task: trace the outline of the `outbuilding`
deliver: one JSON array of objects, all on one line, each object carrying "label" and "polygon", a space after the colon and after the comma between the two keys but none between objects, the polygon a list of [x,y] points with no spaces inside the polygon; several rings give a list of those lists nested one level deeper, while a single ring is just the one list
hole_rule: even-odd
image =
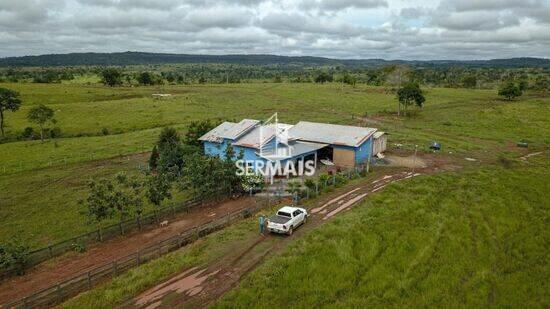
[{"label": "outbuilding", "polygon": [[373,134],[374,141],[372,154],[375,156],[385,151],[386,150],[387,140],[387,136],[386,132],[378,131]]}]

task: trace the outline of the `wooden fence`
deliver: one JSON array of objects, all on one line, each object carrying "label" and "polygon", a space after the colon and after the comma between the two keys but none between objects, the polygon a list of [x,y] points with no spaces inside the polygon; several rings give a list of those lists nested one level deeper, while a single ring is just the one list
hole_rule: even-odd
[{"label": "wooden fence", "polygon": [[52,307],[80,293],[88,290],[98,284],[125,272],[143,263],[147,262],[184,246],[196,240],[222,228],[242,218],[249,217],[263,207],[270,204],[268,199],[266,203],[259,202],[258,198],[255,204],[245,209],[228,214],[222,217],[193,228],[182,233],[156,243],[127,256],[118,259],[93,269],[85,273],[80,274],[70,279],[56,284],[26,297],[3,305],[3,308],[35,308]]},{"label": "wooden fence", "polygon": [[[140,230],[156,224],[161,221],[167,218],[172,217],[181,212],[188,212],[193,208],[198,206],[208,201],[221,196],[222,195],[205,198],[194,198],[181,203],[169,205],[158,209],[154,212],[143,215],[141,218],[137,217],[126,220],[89,232],[71,238],[30,252],[24,269],[30,268],[54,257],[75,249],[75,245],[82,245],[86,246],[112,238],[136,230]],[[17,274],[16,268],[0,271],[0,281],[4,280]]]}]

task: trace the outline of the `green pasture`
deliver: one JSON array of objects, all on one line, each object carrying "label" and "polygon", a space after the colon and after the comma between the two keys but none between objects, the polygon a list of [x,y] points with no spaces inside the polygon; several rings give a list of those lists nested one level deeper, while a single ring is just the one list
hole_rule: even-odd
[{"label": "green pasture", "polygon": [[411,181],[397,183],[372,196],[349,212],[295,242],[279,256],[267,261],[213,307],[218,308],[253,307],[258,308],[284,307],[289,308],[334,307],[338,308],[401,307],[519,307],[543,308],[550,306],[548,256],[550,208],[549,185],[548,159],[539,158],[537,164],[518,164],[509,169],[490,167],[474,171],[418,177]]},{"label": "green pasture", "polygon": [[[83,219],[73,206],[84,191],[83,182],[71,182],[41,190],[39,194],[32,194],[32,190],[48,179],[52,181],[70,174],[81,180],[113,175],[120,170],[126,170],[119,157],[150,151],[162,126],[172,125],[183,132],[189,121],[212,118],[236,119],[247,118],[264,119],[277,111],[281,121],[292,123],[302,120],[373,126],[389,133],[389,146],[399,143],[409,150],[418,144],[420,151],[427,151],[427,144],[435,139],[443,144],[443,152],[471,156],[496,157],[509,151],[520,140],[530,141],[530,151],[546,150],[550,144],[550,99],[529,94],[513,102],[501,101],[493,90],[426,88],[427,102],[422,110],[411,108],[412,116],[397,118],[393,113],[397,106],[394,95],[385,93],[384,88],[363,86],[341,88],[340,84],[303,84],[273,83],[147,87],[125,87],[111,88],[95,84],[21,84],[0,84],[0,86],[20,91],[24,102],[23,108],[15,113],[6,112],[7,134],[12,137],[29,125],[25,118],[27,110],[34,104],[45,103],[56,109],[56,117],[65,137],[45,141],[8,141],[0,145],[0,216],[6,224],[0,228],[0,242],[18,233],[33,245],[60,240],[80,233],[83,229],[78,221]],[[153,100],[151,93],[173,93],[171,98]],[[59,224],[58,216],[70,216],[74,219]],[[96,170],[98,163],[110,166],[110,169]],[[130,159],[134,168],[141,164]],[[109,135],[104,135],[103,128],[107,129]],[[22,225],[24,229],[13,229]],[[56,224],[55,232],[51,227]]]}]

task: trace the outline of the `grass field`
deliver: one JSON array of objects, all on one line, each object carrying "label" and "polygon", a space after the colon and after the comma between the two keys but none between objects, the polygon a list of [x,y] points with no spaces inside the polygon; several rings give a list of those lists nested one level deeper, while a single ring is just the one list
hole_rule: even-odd
[{"label": "grass field", "polygon": [[[302,120],[374,126],[390,133],[389,143],[402,143],[409,150],[417,143],[423,151],[432,139],[442,142],[445,152],[494,157],[500,153],[507,154],[509,145],[523,139],[529,140],[531,150],[547,149],[550,144],[550,99],[528,94],[518,101],[508,102],[499,100],[493,90],[427,89],[427,105],[412,117],[398,118],[388,113],[396,109],[396,99],[381,88],[361,86],[341,88],[338,84],[315,85],[311,84],[246,84],[111,88],[93,84],[0,84],[21,92],[24,104],[20,111],[6,114],[7,132],[12,137],[29,125],[25,118],[26,112],[32,105],[43,103],[53,106],[57,111],[58,124],[66,137],[47,141],[17,141],[0,144],[0,190],[10,193],[0,195],[0,218],[9,223],[0,229],[0,241],[19,235],[34,246],[43,245],[73,236],[90,227],[82,224],[83,219],[74,206],[77,198],[85,192],[85,180],[113,174],[121,170],[133,170],[144,161],[131,161],[121,165],[116,157],[150,150],[162,126],[172,125],[182,131],[191,120],[213,118],[264,118],[278,111],[281,120],[291,123]],[[158,92],[173,93],[172,99],[153,100],[150,94]],[[77,181],[66,181],[66,176],[72,173]],[[110,135],[103,135],[102,128],[108,129]],[[105,169],[97,169],[97,165],[110,166]],[[370,121],[365,122],[362,118],[366,113]],[[33,189],[38,187],[40,194],[33,194]],[[45,182],[58,185],[41,185]],[[56,220],[59,215],[65,220]]]},{"label": "grass field", "polygon": [[257,308],[279,307],[284,308],[336,307],[340,308],[397,307],[549,307],[550,295],[547,283],[550,272],[548,261],[550,202],[548,176],[549,161],[546,157],[535,165],[519,166],[508,169],[493,167],[461,173],[420,177],[412,181],[392,185],[318,231],[298,240],[280,256],[268,261],[247,277],[238,288],[226,295],[214,308],[252,307]]}]

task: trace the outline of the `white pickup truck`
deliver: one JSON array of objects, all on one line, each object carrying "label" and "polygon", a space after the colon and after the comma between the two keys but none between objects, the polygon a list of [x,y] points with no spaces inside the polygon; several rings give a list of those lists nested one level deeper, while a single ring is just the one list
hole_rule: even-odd
[{"label": "white pickup truck", "polygon": [[300,225],[306,223],[308,214],[306,210],[301,208],[286,206],[278,210],[276,215],[269,218],[267,222],[267,228],[270,232],[277,233],[281,233],[285,234],[292,235],[294,229]]}]

